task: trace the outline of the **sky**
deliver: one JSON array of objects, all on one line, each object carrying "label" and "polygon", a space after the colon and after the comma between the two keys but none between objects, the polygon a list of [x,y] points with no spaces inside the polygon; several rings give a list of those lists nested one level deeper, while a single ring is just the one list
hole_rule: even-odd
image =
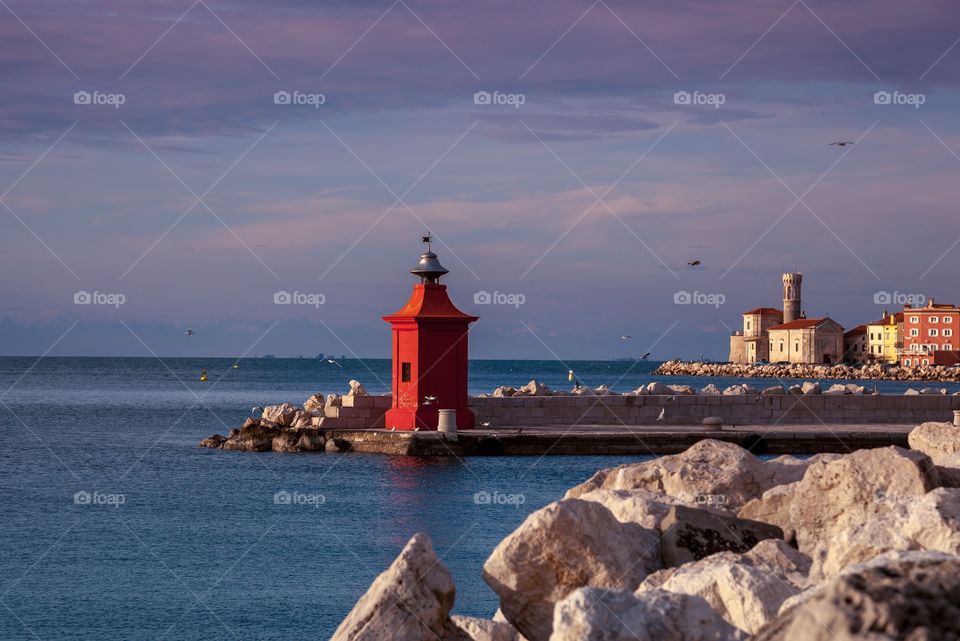
[{"label": "sky", "polygon": [[1,0],[0,9],[0,355],[226,356],[339,354],[388,358],[391,333],[381,317],[401,308],[410,294],[422,234],[432,232],[451,296],[460,308],[481,318],[470,331],[471,357],[556,359],[700,357],[726,359],[730,334],[747,308],[782,305],[781,272],[803,272],[803,307],[809,317],[829,315],[849,329],[924,296],[957,303],[960,231],[956,206],[960,168],[960,5],[950,1],[754,0],[664,2],[605,0],[309,2],[305,0]]}]

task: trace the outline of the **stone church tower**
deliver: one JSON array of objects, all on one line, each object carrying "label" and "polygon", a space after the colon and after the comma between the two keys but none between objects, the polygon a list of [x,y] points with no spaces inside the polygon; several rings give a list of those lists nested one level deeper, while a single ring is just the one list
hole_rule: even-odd
[{"label": "stone church tower", "polygon": [[792,273],[788,272],[782,275],[783,287],[784,292],[783,299],[783,323],[788,323],[801,318],[801,292],[802,274],[797,272]]}]

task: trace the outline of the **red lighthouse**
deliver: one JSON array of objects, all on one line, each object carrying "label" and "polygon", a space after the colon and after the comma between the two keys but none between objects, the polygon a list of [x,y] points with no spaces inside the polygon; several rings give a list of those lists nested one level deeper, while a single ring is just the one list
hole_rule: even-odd
[{"label": "red lighthouse", "polygon": [[439,409],[456,409],[457,428],[468,429],[474,427],[474,416],[467,403],[468,325],[478,319],[457,309],[447,295],[446,286],[439,283],[440,277],[449,272],[439,262],[429,245],[432,239],[429,235],[422,238],[428,247],[411,273],[420,278],[421,282],[414,285],[410,299],[400,311],[382,318],[392,325],[392,386],[393,406],[385,415],[385,429],[411,430],[417,428],[424,430],[437,430]]}]

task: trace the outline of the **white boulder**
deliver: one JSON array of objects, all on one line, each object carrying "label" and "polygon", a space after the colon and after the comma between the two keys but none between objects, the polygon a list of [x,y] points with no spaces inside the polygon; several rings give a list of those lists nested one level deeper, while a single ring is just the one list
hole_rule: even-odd
[{"label": "white boulder", "polygon": [[430,539],[424,534],[415,534],[388,569],[378,576],[337,629],[330,641],[370,641],[386,639],[395,639],[407,641],[443,641],[466,638],[464,634],[450,619],[449,613],[454,603],[455,589],[451,576],[435,554]]},{"label": "white boulder", "polygon": [[658,551],[659,533],[632,523],[621,523],[604,505],[591,501],[571,499],[553,503],[533,513],[512,533],[497,546],[482,568],[484,579],[500,599],[500,609],[508,621],[529,641],[546,641],[550,638],[554,606],[576,588],[587,586],[634,590],[648,574],[661,567]]},{"label": "white boulder", "polygon": [[638,595],[622,591],[582,587],[571,594],[557,605],[553,620],[554,631],[549,641],[746,641],[746,635],[725,621],[700,597],[654,590]]}]

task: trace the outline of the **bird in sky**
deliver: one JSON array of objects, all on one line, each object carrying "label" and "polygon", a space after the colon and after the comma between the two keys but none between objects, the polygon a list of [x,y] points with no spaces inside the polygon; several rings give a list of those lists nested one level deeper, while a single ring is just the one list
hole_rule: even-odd
[{"label": "bird in sky", "polygon": [[622,340],[628,340],[632,339],[632,336],[630,335],[624,335],[620,336],[621,341]]},{"label": "bird in sky", "polygon": [[664,420],[665,416],[665,412],[666,412],[665,408],[663,408],[660,413],[657,419],[655,420],[660,421]]},{"label": "bird in sky", "polygon": [[195,331],[190,328],[187,328],[185,331],[185,335],[188,336],[193,336]]},{"label": "bird in sky", "polygon": [[829,146],[834,146],[843,147],[848,145],[852,145],[855,143],[851,141],[836,141],[831,143],[830,142]]},{"label": "bird in sky", "polygon": [[342,365],[338,362],[333,359],[326,359],[328,363],[330,363],[342,368]]},{"label": "bird in sky", "polygon": [[689,266],[693,267],[701,265],[701,260],[697,259],[694,260],[687,263]]},{"label": "bird in sky", "polygon": [[643,360],[647,360],[651,353],[652,352],[647,352],[640,358]]}]

